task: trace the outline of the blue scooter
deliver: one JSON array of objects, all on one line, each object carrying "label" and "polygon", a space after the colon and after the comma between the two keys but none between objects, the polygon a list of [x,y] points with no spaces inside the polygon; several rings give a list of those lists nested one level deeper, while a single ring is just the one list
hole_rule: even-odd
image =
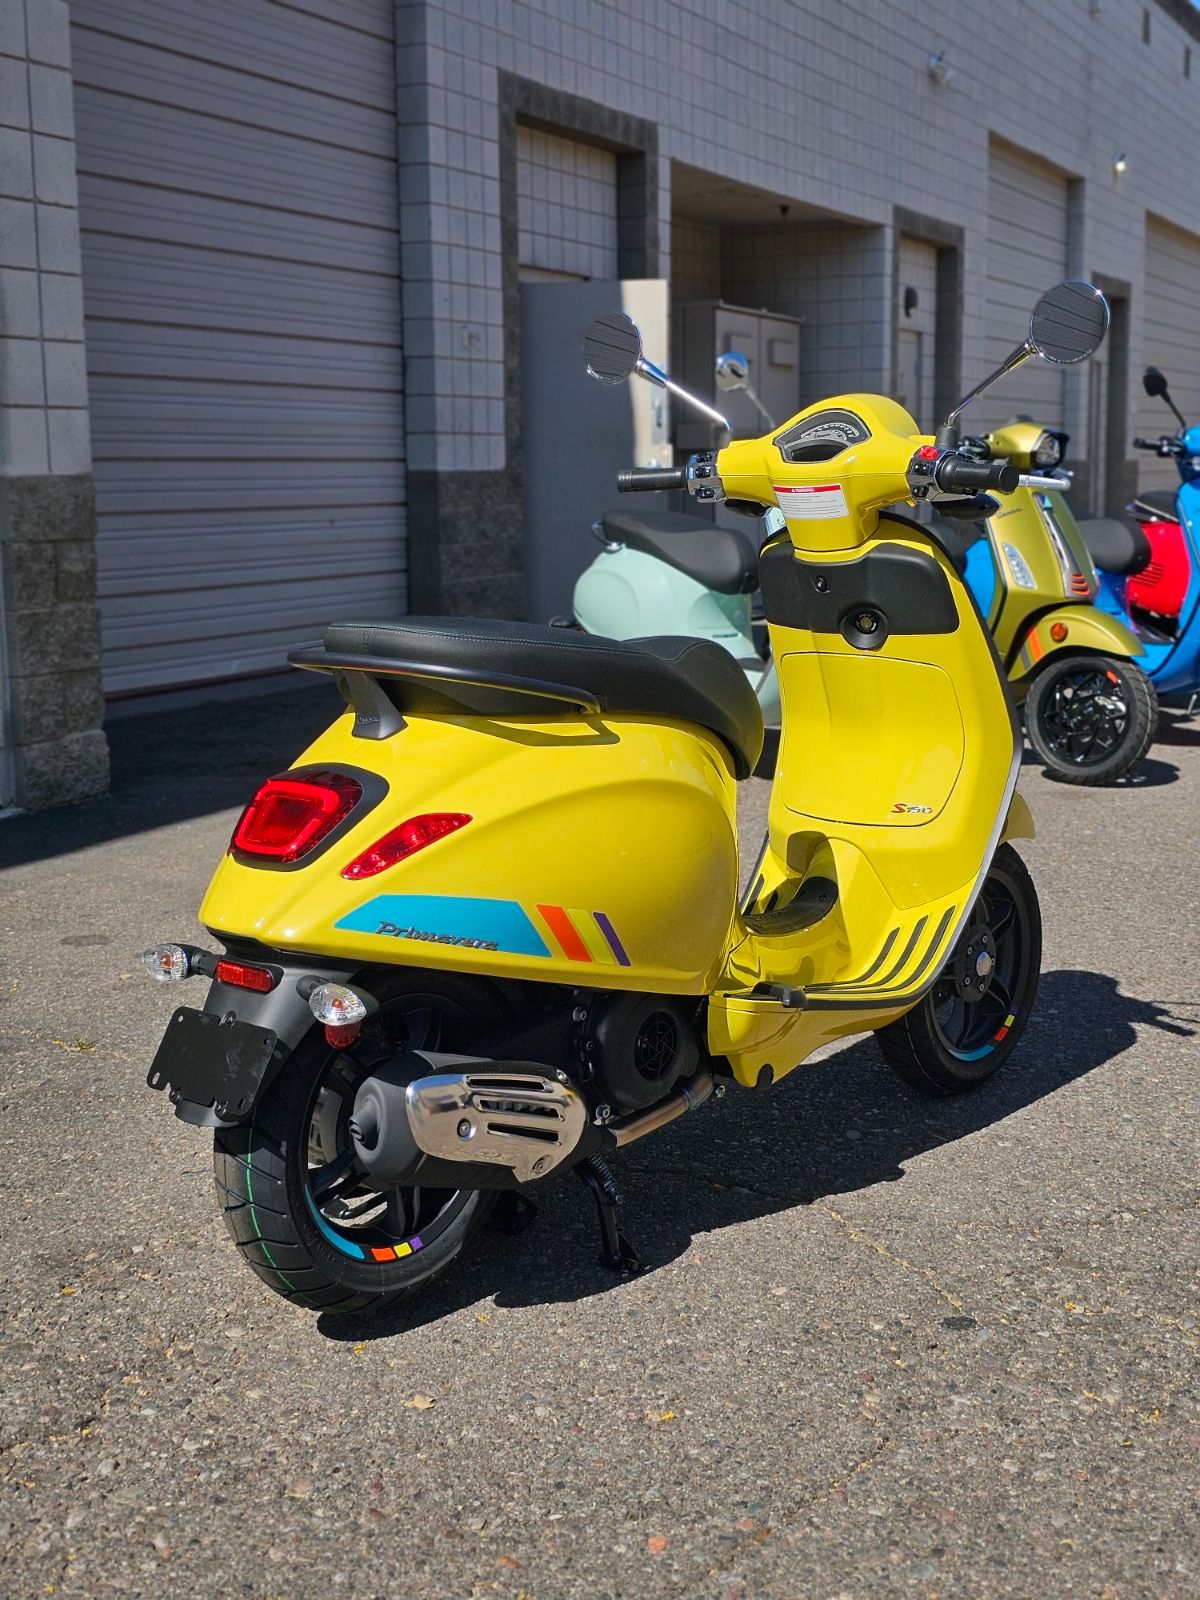
[{"label": "blue scooter", "polygon": [[1143,520],[1177,519],[1189,568],[1183,602],[1177,616],[1162,616],[1131,605],[1125,588],[1132,569],[1113,571],[1115,563],[1103,543],[1093,540],[1088,523],[1080,525],[1102,583],[1094,604],[1130,623],[1140,638],[1144,652],[1142,664],[1160,696],[1190,694],[1189,713],[1194,710],[1200,693],[1200,425],[1189,426],[1171,399],[1166,378],[1157,368],[1149,367],[1142,378],[1146,394],[1164,399],[1181,425],[1178,433],[1153,439],[1134,438],[1133,446],[1175,460],[1182,481],[1176,496],[1154,490],[1137,497],[1129,511]]}]

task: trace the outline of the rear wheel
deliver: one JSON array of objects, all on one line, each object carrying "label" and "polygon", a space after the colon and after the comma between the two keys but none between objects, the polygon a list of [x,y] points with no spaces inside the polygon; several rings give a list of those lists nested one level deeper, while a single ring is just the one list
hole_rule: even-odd
[{"label": "rear wheel", "polygon": [[1101,785],[1114,782],[1132,770],[1146,755],[1153,741],[1157,724],[1157,701],[1153,685],[1138,664],[1124,659],[1075,653],[1054,658],[1033,682],[1025,707],[1026,728],[1033,749],[1053,776],[1078,785]]},{"label": "rear wheel", "polygon": [[1003,1065],[1020,1038],[1037,993],[1041,954],[1041,916],[1036,891],[1025,864],[1010,844],[999,845],[979,896],[953,954],[931,991],[913,1010],[875,1035],[887,1063],[910,1085],[934,1095],[961,1092],[981,1085]]},{"label": "rear wheel", "polygon": [[251,1268],[272,1290],[306,1308],[342,1313],[382,1309],[445,1270],[490,1210],[496,1196],[490,1192],[413,1188],[377,1189],[354,1165],[347,1125],[358,1085],[375,1063],[407,1047],[466,1052],[478,1030],[481,989],[467,981],[410,973],[374,987],[381,1007],[351,1053],[328,1047],[319,1029],[314,1029],[282,1069],[256,1107],[251,1124],[217,1132],[214,1142],[214,1175],[229,1232]]}]

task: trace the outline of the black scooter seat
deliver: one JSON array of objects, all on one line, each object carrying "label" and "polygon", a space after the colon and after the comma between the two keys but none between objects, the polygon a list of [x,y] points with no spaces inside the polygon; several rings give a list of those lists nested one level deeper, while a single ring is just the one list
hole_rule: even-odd
[{"label": "black scooter seat", "polygon": [[758,586],[758,547],[748,534],[682,513],[616,509],[604,512],[601,519],[604,532],[611,541],[652,556],[716,592],[724,594],[752,593]]},{"label": "black scooter seat", "polygon": [[1138,493],[1133,504],[1133,512],[1145,514],[1146,520],[1154,520],[1179,522],[1176,491],[1168,489],[1163,490],[1151,489]]},{"label": "black scooter seat", "polygon": [[546,717],[580,714],[567,698],[546,697],[548,689],[576,689],[599,706],[601,714],[657,717],[704,727],[728,748],[737,778],[749,777],[761,752],[765,732],[760,707],[746,675],[732,655],[712,641],[670,636],[619,641],[562,628],[492,619],[411,617],[395,622],[348,622],[327,627],[323,650],[318,646],[291,653],[294,664],[331,672],[379,673],[378,681],[398,710],[419,714]]},{"label": "black scooter seat", "polygon": [[1148,538],[1135,518],[1082,519],[1077,525],[1094,564],[1102,570],[1115,575],[1130,576],[1142,571],[1151,559],[1152,549]]}]

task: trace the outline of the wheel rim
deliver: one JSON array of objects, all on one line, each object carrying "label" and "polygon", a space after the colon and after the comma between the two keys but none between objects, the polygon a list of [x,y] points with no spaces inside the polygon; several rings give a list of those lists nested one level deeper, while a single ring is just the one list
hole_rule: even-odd
[{"label": "wheel rim", "polygon": [[[995,868],[986,879],[969,926],[961,938],[954,957],[935,985],[932,996],[933,1027],[943,1047],[960,1062],[981,1061],[1001,1045],[1024,1008],[1028,981],[1025,957],[1029,934],[1027,914],[1014,888]],[[986,987],[978,999],[966,1000],[952,974],[964,945],[984,931],[987,951],[992,964]]]},{"label": "wheel rim", "polygon": [[1060,672],[1045,694],[1040,716],[1044,743],[1048,752],[1065,765],[1082,768],[1101,765],[1118,752],[1130,726],[1131,714],[1129,693],[1120,675],[1110,666],[1087,666]]},{"label": "wheel rim", "polygon": [[332,1048],[325,1057],[304,1111],[301,1143],[306,1149],[306,1168],[302,1179],[305,1205],[319,1232],[334,1248],[353,1261],[396,1265],[425,1249],[454,1223],[473,1199],[474,1191],[408,1187],[381,1189],[355,1165],[348,1124],[358,1086],[377,1064],[408,1046],[424,1049],[452,1048],[456,1017],[438,1008],[435,997],[404,996],[381,1006],[352,1055]]}]

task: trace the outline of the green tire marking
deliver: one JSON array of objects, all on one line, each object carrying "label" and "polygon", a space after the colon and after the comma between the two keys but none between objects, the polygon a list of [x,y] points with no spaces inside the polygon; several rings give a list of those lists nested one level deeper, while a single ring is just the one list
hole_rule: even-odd
[{"label": "green tire marking", "polygon": [[[278,1267],[262,1234],[258,1222],[254,1204],[251,1160],[249,1152],[245,1159],[247,1194],[251,1219],[260,1246],[271,1268],[292,1293],[298,1294],[304,1292],[296,1287]],[[256,1121],[257,1106],[249,1128],[248,1138],[251,1142]]]}]

